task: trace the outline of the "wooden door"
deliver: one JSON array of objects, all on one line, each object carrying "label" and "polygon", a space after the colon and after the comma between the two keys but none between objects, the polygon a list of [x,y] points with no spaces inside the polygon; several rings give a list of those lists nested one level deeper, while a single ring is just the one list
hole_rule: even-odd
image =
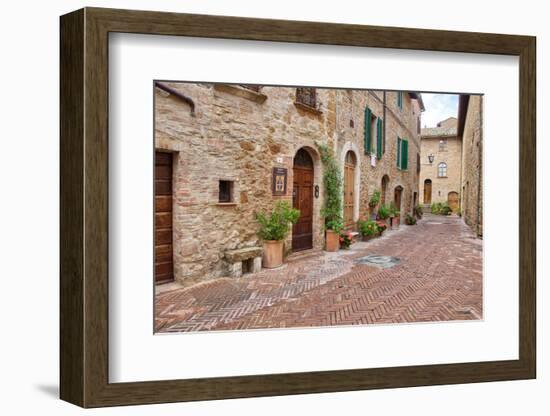
[{"label": "wooden door", "polygon": [[352,152],[348,152],[346,156],[344,168],[344,226],[347,228],[351,228],[353,225],[354,203],[355,177],[355,162],[354,156]]},{"label": "wooden door", "polygon": [[459,202],[458,193],[453,191],[454,192],[449,192],[448,197],[448,204],[454,213],[455,212],[458,210],[459,206]]},{"label": "wooden door", "polygon": [[394,203],[398,211],[401,211],[401,201],[403,188],[399,187],[396,187],[394,191]]},{"label": "wooden door", "polygon": [[424,183],[424,199],[423,197],[424,204],[431,204],[432,190],[432,184],[431,180],[426,180]]},{"label": "wooden door", "polygon": [[162,283],[174,281],[173,264],[172,208],[173,206],[172,171],[172,153],[156,152],[155,159],[155,261],[155,283]]},{"label": "wooden door", "polygon": [[293,207],[300,211],[300,217],[297,223],[292,226],[292,251],[298,251],[313,248],[313,190],[314,179],[313,162],[305,150],[301,149],[297,154],[294,161],[293,176]]}]

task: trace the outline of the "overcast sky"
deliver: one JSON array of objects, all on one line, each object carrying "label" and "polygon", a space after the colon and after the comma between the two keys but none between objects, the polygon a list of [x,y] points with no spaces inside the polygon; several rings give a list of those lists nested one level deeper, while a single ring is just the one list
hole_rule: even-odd
[{"label": "overcast sky", "polygon": [[437,123],[449,117],[457,117],[458,105],[458,95],[454,94],[442,94],[422,93],[422,98],[424,103],[425,109],[421,116],[421,123],[422,127],[436,127]]}]

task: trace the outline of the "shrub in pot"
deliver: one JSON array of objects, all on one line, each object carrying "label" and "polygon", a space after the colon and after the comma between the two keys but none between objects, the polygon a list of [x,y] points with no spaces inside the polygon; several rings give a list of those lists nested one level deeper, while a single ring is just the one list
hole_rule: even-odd
[{"label": "shrub in pot", "polygon": [[406,224],[409,225],[415,225],[417,221],[415,217],[409,214],[407,214],[406,220]]},{"label": "shrub in pot", "polygon": [[375,237],[375,236],[379,234],[379,228],[377,222],[372,220],[367,220],[369,221],[361,221],[359,224],[359,229],[363,239],[363,241],[367,241]]},{"label": "shrub in pot", "polygon": [[388,224],[388,220],[390,217],[390,211],[388,207],[384,205],[383,205],[379,207],[377,215],[377,219],[387,224]]},{"label": "shrub in pot", "polygon": [[257,235],[263,240],[263,252],[262,265],[266,268],[273,268],[281,266],[283,262],[283,241],[287,236],[291,226],[298,221],[300,214],[299,210],[292,208],[287,201],[278,201],[270,215],[262,212],[256,214],[256,219],[260,224],[260,228]]},{"label": "shrub in pot", "polygon": [[418,205],[414,207],[414,213],[418,219],[420,219],[422,218],[423,212],[422,207],[419,205]]}]

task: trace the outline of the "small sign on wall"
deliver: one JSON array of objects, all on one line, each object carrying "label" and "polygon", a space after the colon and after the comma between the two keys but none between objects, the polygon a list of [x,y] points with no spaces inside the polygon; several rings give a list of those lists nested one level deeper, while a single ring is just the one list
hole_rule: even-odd
[{"label": "small sign on wall", "polygon": [[272,171],[272,195],[277,196],[281,196],[286,195],[287,191],[287,169],[279,167],[274,167]]}]

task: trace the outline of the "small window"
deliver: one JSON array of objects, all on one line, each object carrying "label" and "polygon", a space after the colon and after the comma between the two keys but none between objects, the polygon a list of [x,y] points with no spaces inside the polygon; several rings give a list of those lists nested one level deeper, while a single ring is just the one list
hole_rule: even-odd
[{"label": "small window", "polygon": [[317,108],[316,92],[316,88],[309,88],[303,87],[296,89],[296,101],[301,104],[308,106],[312,108]]},{"label": "small window", "polygon": [[402,91],[398,91],[397,94],[397,105],[400,110],[404,109],[403,108],[403,93]]},{"label": "small window", "polygon": [[439,142],[439,151],[442,152],[447,151],[447,139],[441,139]]},{"label": "small window", "polygon": [[443,162],[440,162],[438,166],[438,177],[447,177],[447,164]]},{"label": "small window", "polygon": [[229,203],[233,202],[233,181],[225,180],[220,180],[219,183],[219,203]]},{"label": "small window", "polygon": [[420,173],[421,167],[421,158],[419,153],[417,153],[416,168],[417,166],[417,173]]}]

